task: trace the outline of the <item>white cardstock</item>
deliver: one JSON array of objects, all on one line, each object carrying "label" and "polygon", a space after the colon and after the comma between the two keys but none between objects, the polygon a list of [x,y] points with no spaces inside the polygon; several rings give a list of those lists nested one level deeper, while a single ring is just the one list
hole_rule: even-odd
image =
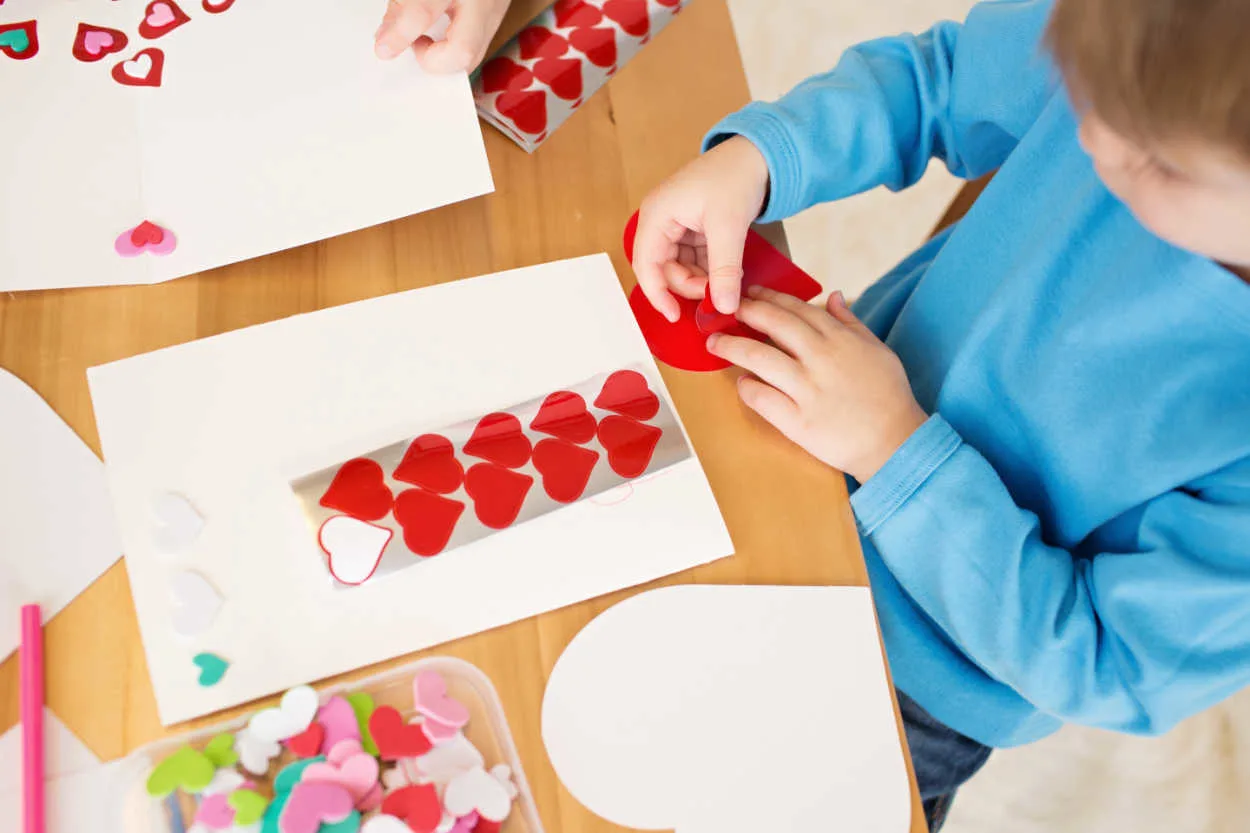
[{"label": "white cardstock", "polygon": [[[289,486],[291,479],[347,459],[363,448],[377,448],[562,388],[611,369],[644,365],[660,397],[672,407],[607,256],[601,254],[416,290],[297,316],[93,368],[88,378],[160,717],[168,725],[310,681],[486,630],[728,556],[733,547],[700,464],[695,456],[621,488],[625,494],[611,501],[585,500],[467,545],[454,554],[344,593],[327,579],[323,558]],[[189,647],[174,631],[168,583],[171,566],[152,544],[151,497],[170,492],[186,496],[206,521],[191,562],[226,600],[209,628]],[[190,657],[207,649],[231,661],[230,672],[215,687],[199,687]]]},{"label": "white cardstock", "polygon": [[678,586],[642,593],[603,612],[575,637],[553,668],[543,702],[542,735],[553,766],[568,790],[591,811],[623,827],[684,833],[738,833],[824,831],[903,833],[910,829],[910,792],[868,588],[797,587]]},{"label": "white cardstock", "polygon": [[[36,19],[39,52],[25,61],[0,57],[0,290],[160,282],[359,229],[489,192],[493,186],[467,77],[424,74],[410,53],[388,63],[373,55],[374,34],[386,7],[386,0],[240,0],[218,15],[207,12],[200,0],[174,0],[190,20],[152,40],[139,34],[147,0],[39,3],[32,0],[10,0],[0,6],[0,26]],[[171,231],[178,242],[172,253],[121,257],[113,248],[119,235],[147,220]],[[129,41],[123,51],[86,63],[72,55],[80,22],[121,31]],[[164,55],[160,87],[123,86],[113,78],[113,67],[151,48]]]}]

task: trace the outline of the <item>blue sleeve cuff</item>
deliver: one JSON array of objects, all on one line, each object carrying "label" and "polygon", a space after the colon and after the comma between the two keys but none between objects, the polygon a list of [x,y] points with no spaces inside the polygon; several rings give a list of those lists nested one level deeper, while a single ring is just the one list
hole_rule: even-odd
[{"label": "blue sleeve cuff", "polygon": [[851,505],[862,534],[868,537],[910,499],[933,473],[958,450],[962,443],[960,436],[939,414],[934,414],[906,441],[874,476],[851,496]]},{"label": "blue sleeve cuff", "polygon": [[740,135],[748,139],[760,150],[766,161],[769,173],[769,195],[767,203],[757,222],[768,223],[780,221],[804,209],[802,186],[803,182],[798,152],[790,135],[782,121],[772,110],[772,105],[755,102],[722,120],[710,130],[703,140],[702,147],[704,153],[734,135]]}]

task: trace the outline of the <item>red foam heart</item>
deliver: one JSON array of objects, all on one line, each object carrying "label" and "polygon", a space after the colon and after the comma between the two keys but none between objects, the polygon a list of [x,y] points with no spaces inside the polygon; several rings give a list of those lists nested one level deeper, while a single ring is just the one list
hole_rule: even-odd
[{"label": "red foam heart", "polygon": [[612,415],[604,418],[600,423],[598,431],[599,443],[607,450],[609,464],[616,473],[627,478],[637,477],[644,473],[652,458],[655,448],[663,433],[660,428],[625,417]]},{"label": "red foam heart", "polygon": [[205,11],[214,14],[222,13],[229,10],[233,5],[236,0],[202,0],[202,6]]},{"label": "red foam heart", "polygon": [[115,29],[94,26],[86,23],[79,23],[72,51],[73,56],[80,61],[90,63],[98,61],[110,55],[124,50],[129,41],[125,33]]},{"label": "red foam heart", "polygon": [[659,412],[659,399],[650,389],[644,375],[632,370],[623,370],[612,373],[607,379],[601,391],[594,403],[595,407],[643,421],[649,420]]},{"label": "red foam heart", "polygon": [[538,57],[545,58],[557,58],[565,54],[568,48],[568,41],[562,36],[554,33],[542,26],[530,26],[520,32],[517,36],[521,59],[530,60]]},{"label": "red foam heart", "polygon": [[533,482],[532,477],[489,463],[480,463],[471,467],[466,474],[465,489],[474,502],[475,514],[485,526],[495,529],[505,529],[515,521]]},{"label": "red foam heart", "polygon": [[14,31],[21,31],[25,34],[27,43],[24,49],[19,52],[14,46],[7,44],[0,45],[0,53],[16,60],[27,60],[36,56],[39,51],[39,43],[37,33],[37,21],[31,20],[10,24],[0,24],[0,35]]},{"label": "red foam heart", "polygon": [[464,446],[464,453],[510,468],[517,468],[529,461],[532,449],[530,441],[523,432],[519,419],[514,415],[502,412],[489,414],[480,420],[468,442]]},{"label": "red foam heart", "polygon": [[533,430],[576,443],[583,444],[594,438],[597,426],[596,418],[587,409],[584,398],[577,393],[561,391],[547,396],[529,427]]},{"label": "red foam heart", "polygon": [[546,95],[540,90],[517,90],[509,89],[496,98],[495,107],[502,116],[511,120],[518,129],[528,134],[539,134],[545,132],[547,125]]},{"label": "red foam heart", "polygon": [[432,833],[439,825],[443,812],[436,786],[432,784],[407,786],[389,793],[382,802],[381,813],[402,819],[414,833]]},{"label": "red foam heart", "polygon": [[151,40],[159,38],[190,21],[190,17],[182,10],[174,0],[153,0],[147,6],[138,30],[141,37]]},{"label": "red foam heart", "polygon": [[595,26],[603,19],[600,10],[581,0],[557,0],[553,7],[557,27],[561,28],[578,27],[576,28]]},{"label": "red foam heart", "polygon": [[591,62],[600,67],[607,68],[613,66],[617,60],[617,49],[615,35],[612,29],[606,28],[581,28],[573,31],[570,36],[570,41],[574,48],[584,53]]},{"label": "red foam heart", "polygon": [[348,514],[360,520],[371,521],[380,520],[392,510],[393,494],[385,482],[383,470],[379,464],[372,460],[364,458],[357,458],[349,461],[341,466],[320,501],[321,506]]},{"label": "red foam heart", "polygon": [[423,755],[431,749],[432,745],[419,724],[412,725],[406,724],[398,711],[393,706],[379,706],[371,715],[368,722],[369,731],[379,751],[379,758],[390,761]]},{"label": "red foam heart", "polygon": [[636,37],[642,37],[648,35],[650,23],[647,7],[647,0],[608,0],[603,6],[603,13],[608,17],[618,23],[625,32]]},{"label": "red foam heart", "polygon": [[451,441],[438,434],[428,434],[417,437],[409,446],[402,460],[392,474],[395,479],[416,485],[439,494],[448,494],[458,489],[463,481],[463,467],[457,459]]},{"label": "red foam heart", "polygon": [[533,457],[534,466],[542,476],[543,488],[552,499],[562,503],[572,503],[582,496],[599,457],[598,452],[558,439],[543,439],[535,446]]},{"label": "red foam heart", "polygon": [[[150,48],[138,51],[132,59],[118,63],[113,67],[111,73],[114,80],[123,85],[142,87],[159,87],[163,79],[164,53],[160,48]],[[145,56],[151,61],[143,75],[134,75],[130,73],[142,70],[142,60]]]},{"label": "red foam heart", "polygon": [[325,728],[319,723],[314,721],[308,728],[299,734],[286,739],[283,743],[292,753],[301,758],[310,758],[319,754],[324,740]]},{"label": "red foam heart", "polygon": [[519,91],[527,87],[533,82],[533,76],[530,71],[504,56],[500,56],[490,60],[482,67],[481,78],[484,92],[491,93],[507,90]]},{"label": "red foam heart", "polygon": [[502,822],[488,820],[479,816],[480,817],[470,833],[497,833],[501,830]]},{"label": "red foam heart", "polygon": [[533,68],[534,75],[548,85],[558,97],[570,101],[580,99],[583,88],[583,81],[580,61],[576,59],[564,58],[542,59],[536,62]]},{"label": "red foam heart", "polygon": [[444,550],[465,507],[461,502],[418,489],[411,489],[400,493],[395,502],[394,515],[403,530],[404,543],[415,554],[427,557],[437,555]]},{"label": "red foam heart", "polygon": [[132,230],[130,236],[131,243],[137,248],[142,248],[149,245],[156,246],[164,240],[165,232],[162,228],[150,222],[145,220]]}]

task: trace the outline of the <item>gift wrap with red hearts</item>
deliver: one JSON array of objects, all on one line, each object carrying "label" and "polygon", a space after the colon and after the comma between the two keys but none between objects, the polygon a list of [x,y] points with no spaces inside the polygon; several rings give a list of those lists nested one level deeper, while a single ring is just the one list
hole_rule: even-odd
[{"label": "gift wrap with red hearts", "polygon": [[541,14],[483,65],[473,78],[473,93],[480,116],[530,153],[536,149],[592,95],[596,92],[676,16],[689,0],[560,0]]}]

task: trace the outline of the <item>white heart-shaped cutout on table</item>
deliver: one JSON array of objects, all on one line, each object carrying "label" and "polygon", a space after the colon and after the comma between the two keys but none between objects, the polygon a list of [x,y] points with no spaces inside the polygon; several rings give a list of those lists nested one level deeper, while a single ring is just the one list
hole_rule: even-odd
[{"label": "white heart-shaped cutout on table", "polygon": [[360,829],[359,833],[412,833],[407,823],[393,816],[382,814],[378,814],[366,820]]},{"label": "white heart-shaped cutout on table", "polygon": [[181,495],[173,493],[164,493],[154,496],[151,505],[151,513],[154,525],[153,532],[153,543],[158,551],[166,555],[178,555],[185,551],[199,537],[204,525],[204,519],[187,499]]},{"label": "white heart-shaped cutout on table", "polygon": [[845,830],[861,833],[905,833],[911,826],[910,788],[868,588],[683,586],[641,593],[605,611],[576,635],[552,669],[542,707],[542,734],[553,768],[575,798],[597,815],[623,827],[694,833],[756,833],[760,831]]},{"label": "white heart-shaped cutout on table", "polygon": [[141,54],[130,60],[123,62],[122,71],[131,78],[138,80],[143,80],[148,78],[152,71],[153,65],[153,61],[151,56],[146,54]]},{"label": "white heart-shaped cutout on table", "polygon": [[257,737],[246,728],[236,733],[234,749],[239,757],[239,764],[247,771],[258,776],[264,776],[267,772],[271,760],[281,754],[282,748],[278,742],[274,741],[263,740]]},{"label": "white heart-shaped cutout on table", "polygon": [[207,579],[197,572],[189,570],[176,573],[170,580],[170,591],[174,607],[171,615],[174,632],[185,638],[193,639],[205,632],[215,619],[223,603],[223,598]]},{"label": "white heart-shaped cutout on table", "polygon": [[372,576],[393,534],[392,530],[347,516],[334,516],[323,522],[318,534],[319,544],[328,557],[330,572],[340,583],[358,586]]},{"label": "white heart-shaped cutout on table", "polygon": [[484,767],[484,758],[476,746],[458,731],[453,737],[415,759],[415,769],[426,779],[440,786],[446,785],[457,776],[473,769]]},{"label": "white heart-shaped cutout on table", "polygon": [[254,715],[248,725],[248,731],[258,739],[271,742],[282,741],[301,733],[306,730],[313,720],[319,707],[319,702],[317,692],[308,686],[298,686],[287,691],[283,696],[278,706],[265,709]]},{"label": "white heart-shaped cutout on table", "polygon": [[512,805],[512,800],[508,793],[496,778],[479,766],[457,775],[449,782],[443,795],[443,804],[446,811],[457,817],[466,816],[476,811],[482,818],[492,822],[501,822],[508,816]]}]

